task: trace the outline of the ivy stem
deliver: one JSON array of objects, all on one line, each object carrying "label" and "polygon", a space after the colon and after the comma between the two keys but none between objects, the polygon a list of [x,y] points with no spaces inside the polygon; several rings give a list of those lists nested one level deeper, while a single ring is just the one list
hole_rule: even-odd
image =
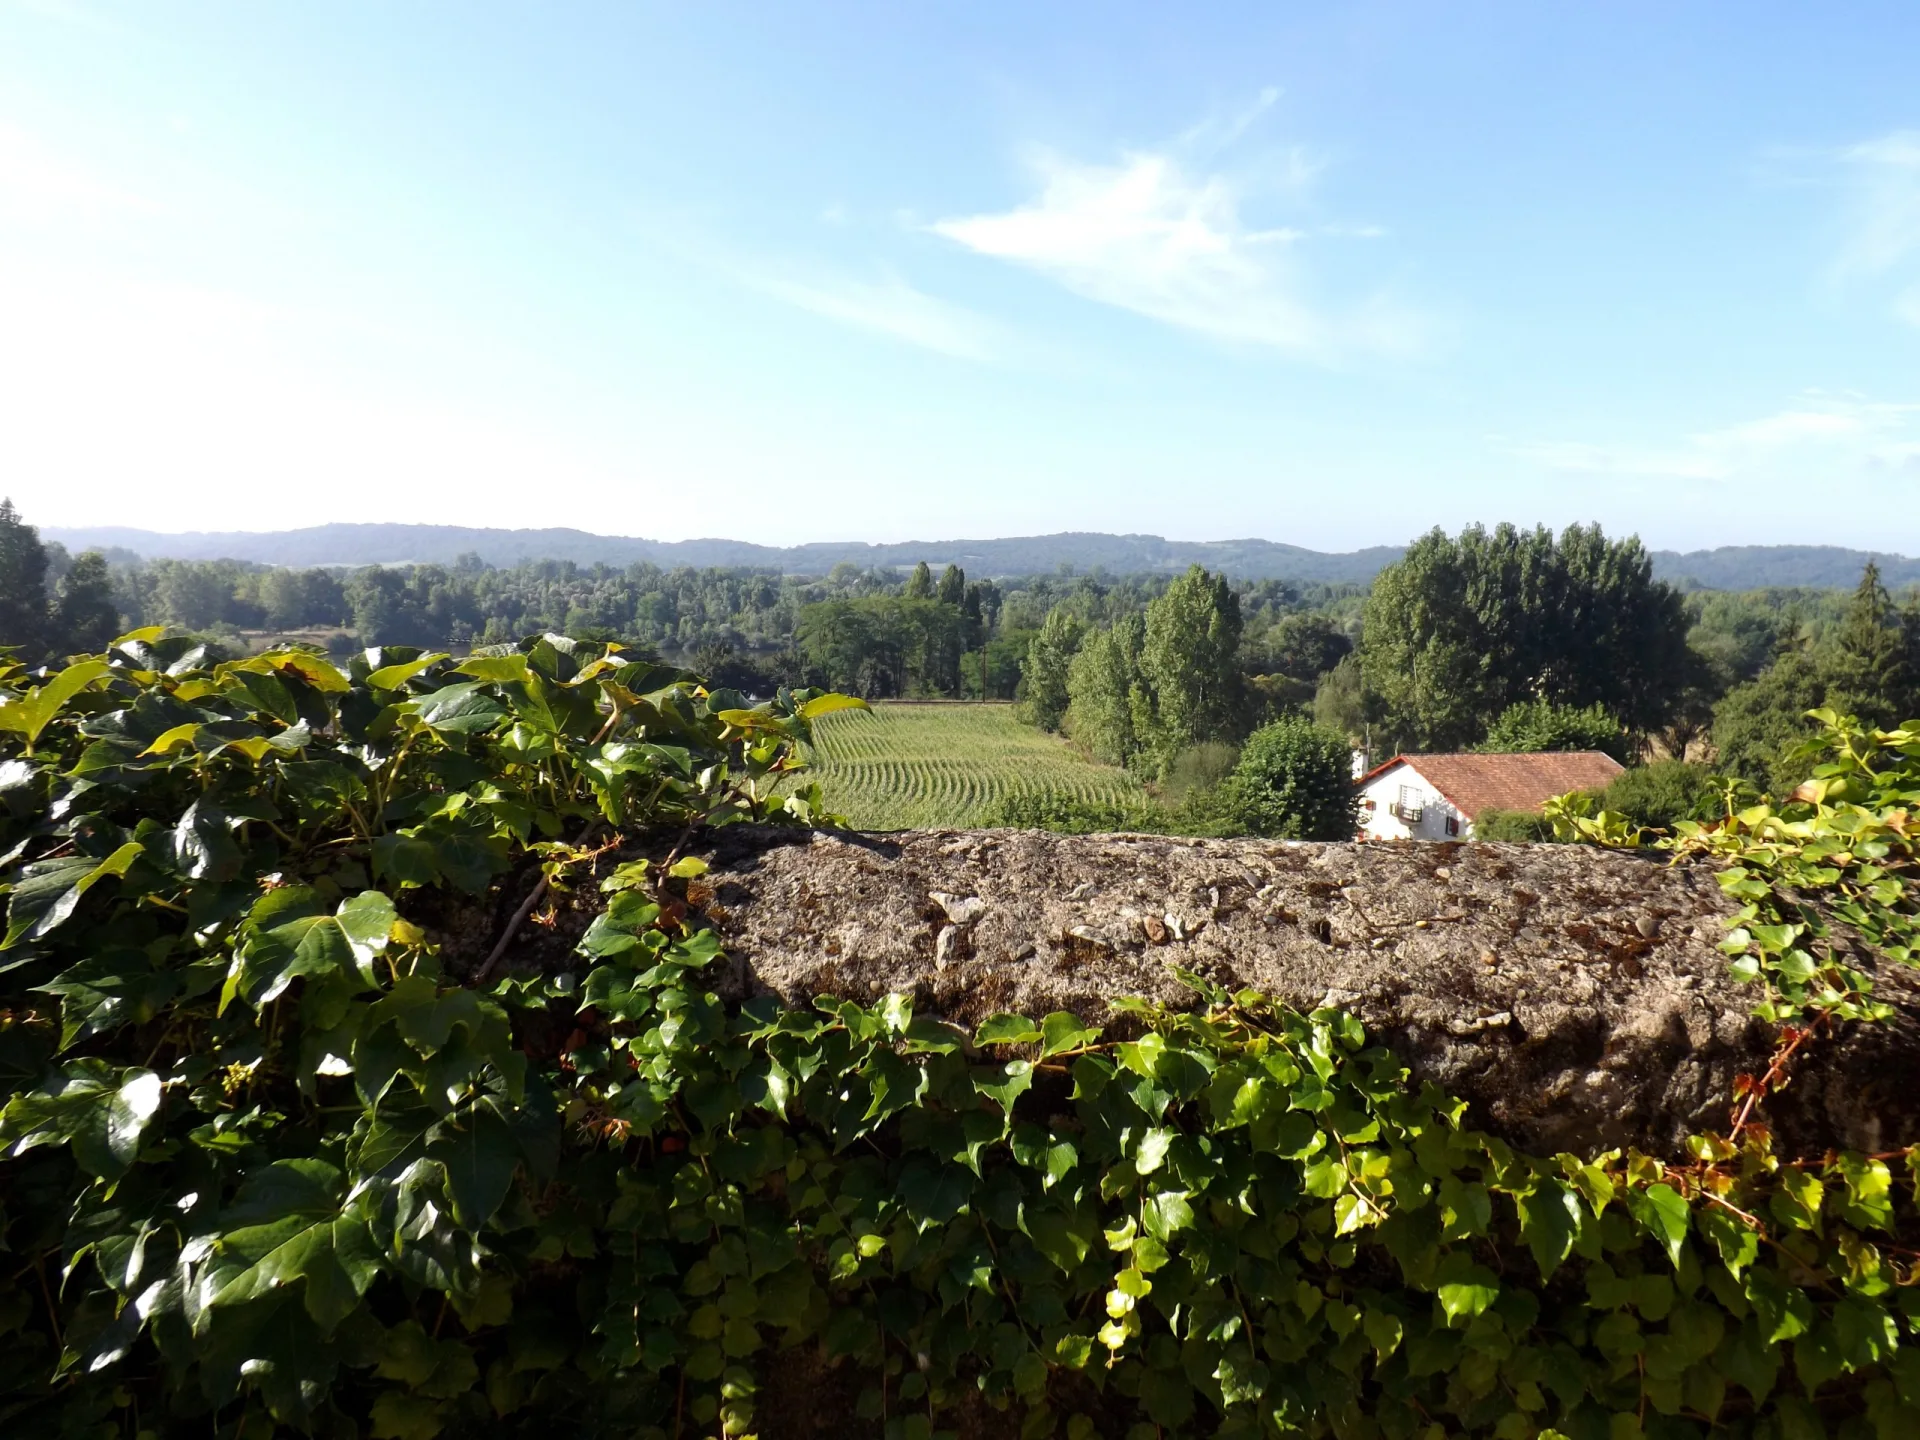
[{"label": "ivy stem", "polygon": [[39,1286],[48,1310],[49,1320],[57,1347],[64,1348],[63,1331],[56,1306],[46,1278],[43,1260],[37,1255],[33,1265]]},{"label": "ivy stem", "polygon": [[[502,934],[474,977],[476,985],[487,983],[515,936],[549,889],[551,876],[543,869],[540,879],[510,919]],[[613,731],[622,715],[617,698],[612,700],[612,710],[602,728],[589,742],[589,746],[601,744]],[[575,842],[576,846],[585,845],[605,822],[597,817],[586,828]]]}]

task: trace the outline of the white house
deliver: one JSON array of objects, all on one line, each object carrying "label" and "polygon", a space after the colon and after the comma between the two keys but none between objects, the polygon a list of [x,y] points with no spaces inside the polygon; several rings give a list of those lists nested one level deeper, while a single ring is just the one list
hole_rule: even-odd
[{"label": "white house", "polygon": [[1360,777],[1362,837],[1380,840],[1439,840],[1472,838],[1474,817],[1489,809],[1539,812],[1547,800],[1575,789],[1601,789],[1624,769],[1614,758],[1597,751],[1580,752],[1403,754]]}]

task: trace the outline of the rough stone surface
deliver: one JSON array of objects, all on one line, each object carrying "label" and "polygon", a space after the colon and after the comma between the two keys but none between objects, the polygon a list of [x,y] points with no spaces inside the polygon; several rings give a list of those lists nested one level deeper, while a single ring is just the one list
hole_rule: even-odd
[{"label": "rough stone surface", "polygon": [[[1422,1078],[1472,1102],[1474,1121],[1538,1153],[1626,1145],[1672,1154],[1687,1133],[1725,1128],[1736,1074],[1765,1070],[1772,1032],[1749,1014],[1758,992],[1733,980],[1717,945],[1731,909],[1708,869],[1586,847],[1479,844],[1363,845],[982,831],[860,835],[728,827],[708,837],[710,915],[728,942],[733,995],[771,991],[798,1005],[824,993],[866,1000],[891,991],[915,993],[920,1008],[969,1025],[990,1012],[1068,1010],[1102,1021],[1115,995],[1191,1001],[1168,967],[1178,965],[1229,987],[1253,986],[1302,1009],[1334,1004],[1353,1012]],[[1836,1144],[1882,1149],[1920,1134],[1920,995],[1903,966],[1879,985],[1901,1019],[1820,1042],[1767,1113],[1783,1144],[1803,1152]]]}]

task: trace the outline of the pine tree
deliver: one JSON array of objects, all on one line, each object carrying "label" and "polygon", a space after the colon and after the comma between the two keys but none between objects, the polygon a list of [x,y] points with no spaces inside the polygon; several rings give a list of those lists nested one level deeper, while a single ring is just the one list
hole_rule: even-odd
[{"label": "pine tree", "polygon": [[77,558],[59,584],[54,620],[55,641],[66,653],[94,653],[104,650],[120,632],[120,615],[114,595],[110,570],[103,554],[90,550]]},{"label": "pine tree", "polygon": [[23,521],[10,498],[0,500],[0,646],[12,647],[24,659],[35,664],[43,658],[48,648],[49,610],[46,584],[48,557],[35,528]]},{"label": "pine tree", "polygon": [[1906,628],[1884,585],[1876,562],[1868,561],[1823,669],[1827,689],[1826,706],[1857,715],[1872,725],[1893,725],[1906,718],[1914,703],[1915,678],[1908,661]]},{"label": "pine tree", "polygon": [[934,596],[934,584],[931,572],[926,562],[921,561],[916,566],[903,592],[905,599],[928,599]]}]

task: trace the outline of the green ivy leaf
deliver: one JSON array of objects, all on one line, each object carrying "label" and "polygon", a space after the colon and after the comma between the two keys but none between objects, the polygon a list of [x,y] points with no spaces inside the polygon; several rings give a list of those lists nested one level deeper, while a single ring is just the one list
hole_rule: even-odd
[{"label": "green ivy leaf", "polygon": [[1041,1024],[1041,1054],[1043,1059],[1084,1048],[1096,1043],[1101,1032],[1099,1028],[1084,1026],[1077,1017],[1069,1012],[1057,1011],[1046,1016]]},{"label": "green ivy leaf", "polygon": [[1010,1121],[1017,1101],[1031,1086],[1033,1079],[1033,1065],[1027,1060],[1010,1060],[999,1066],[980,1069],[975,1072],[975,1088],[999,1105]]},{"label": "green ivy leaf", "polygon": [[987,1016],[975,1030],[974,1043],[980,1047],[1031,1043],[1043,1039],[1043,1030],[1024,1016],[1003,1013]]},{"label": "green ivy leaf", "polygon": [[319,1161],[277,1161],[242,1194],[237,1210],[245,1217],[272,1215],[228,1231],[219,1238],[204,1286],[209,1292],[208,1307],[237,1306],[297,1282],[302,1285],[305,1309],[323,1332],[329,1332],[358,1307],[359,1299],[382,1271],[383,1254],[370,1229],[364,1197],[339,1205],[339,1172]]},{"label": "green ivy leaf", "polygon": [[163,1095],[163,1084],[154,1072],[141,1068],[117,1070],[103,1061],[91,1058],[70,1061],[49,1077],[46,1089],[14,1096],[0,1113],[0,1145],[17,1154],[44,1144],[70,1143],[74,1160],[86,1172],[109,1181],[123,1176],[136,1159],[145,1130],[159,1111]]},{"label": "green ivy leaf", "polygon": [[1439,1286],[1436,1292],[1443,1311],[1449,1322],[1481,1315],[1500,1297],[1499,1281],[1490,1270],[1478,1265],[1457,1267],[1459,1277]]},{"label": "green ivy leaf", "polygon": [[1628,1197],[1629,1209],[1644,1230],[1659,1244],[1675,1267],[1679,1267],[1690,1223],[1690,1211],[1685,1199],[1665,1183],[1656,1183],[1639,1190],[1631,1190]]},{"label": "green ivy leaf", "polygon": [[1174,1131],[1163,1127],[1155,1127],[1147,1130],[1141,1135],[1133,1154],[1133,1166],[1136,1172],[1142,1175],[1150,1174],[1159,1169],[1166,1159],[1174,1138]]},{"label": "green ivy leaf", "polygon": [[1523,1241],[1528,1245],[1544,1281],[1567,1259],[1583,1225],[1583,1211],[1578,1197],[1570,1187],[1558,1181],[1543,1178],[1536,1183],[1534,1190],[1515,1196]]},{"label": "green ivy leaf", "polygon": [[239,874],[242,857],[240,849],[231,834],[231,821],[225,811],[211,799],[202,797],[189,806],[175,826],[172,836],[172,852],[176,866],[191,879],[219,883],[233,879]]},{"label": "green ivy leaf", "polygon": [[39,938],[71,918],[85,894],[103,878],[124,876],[144,852],[140,844],[129,841],[104,859],[69,857],[29,864],[15,883],[9,901],[9,923],[6,938],[0,949],[10,948],[23,938]]}]

